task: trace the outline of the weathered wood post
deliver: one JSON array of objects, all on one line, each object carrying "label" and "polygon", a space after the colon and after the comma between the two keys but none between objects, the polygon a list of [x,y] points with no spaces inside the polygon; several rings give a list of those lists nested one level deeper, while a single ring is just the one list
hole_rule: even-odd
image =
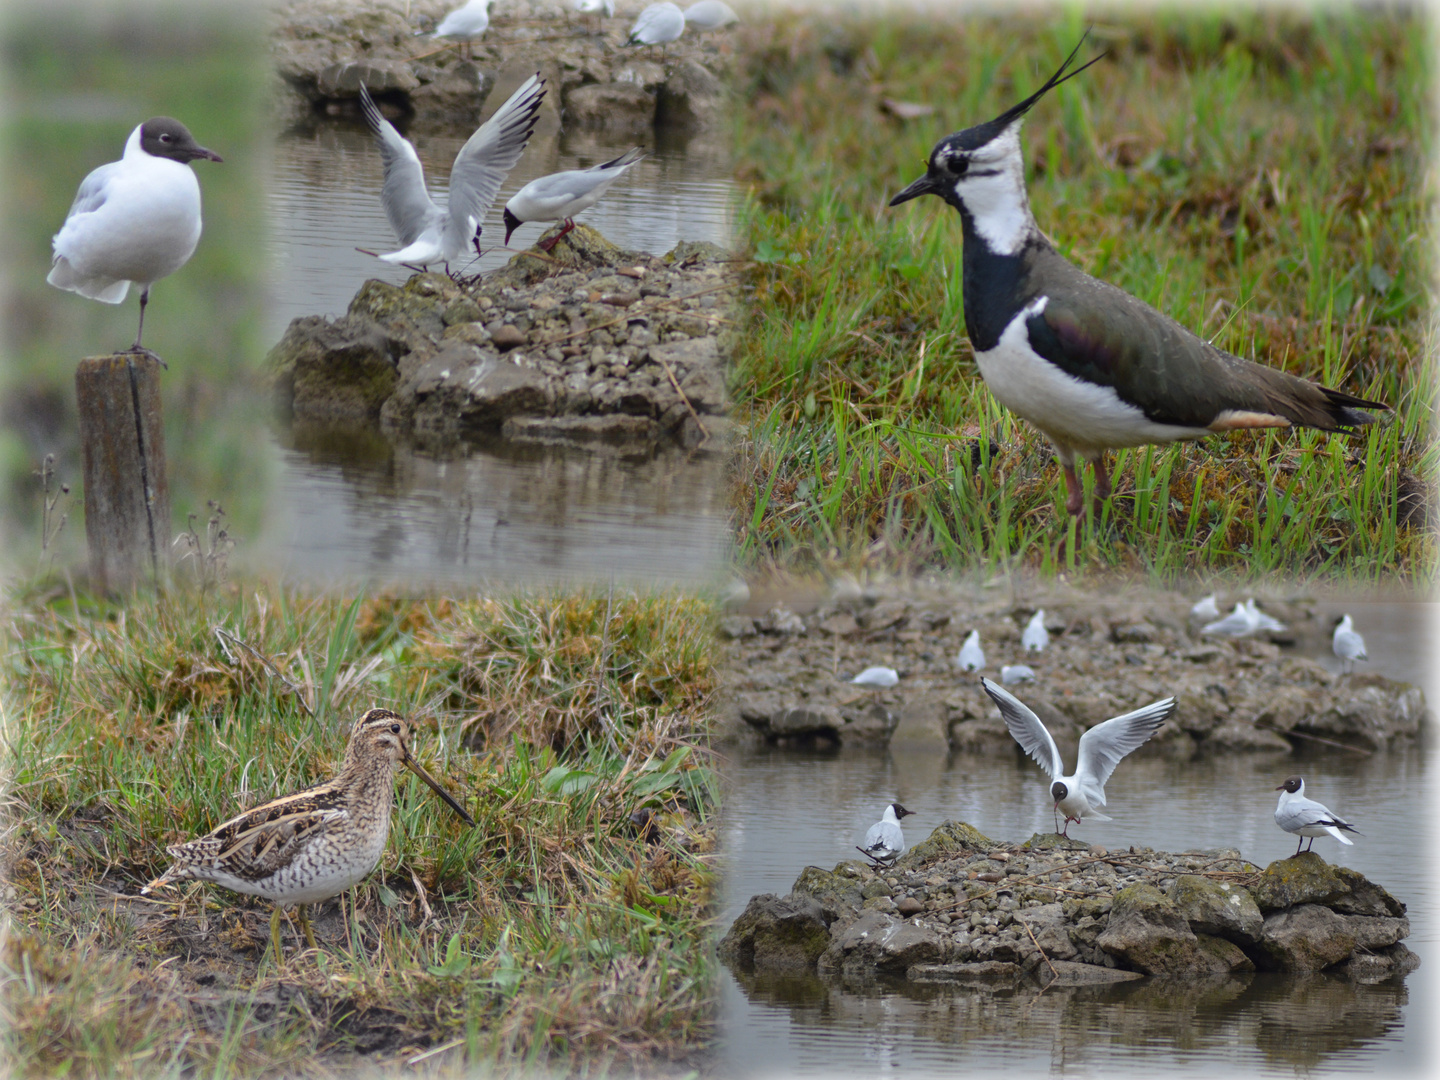
[{"label": "weathered wood post", "polygon": [[118,354],[83,358],[77,368],[76,377],[86,528],[91,576],[96,589],[116,592],[159,577],[167,549],[170,521],[159,375],[161,364],[152,354]]}]

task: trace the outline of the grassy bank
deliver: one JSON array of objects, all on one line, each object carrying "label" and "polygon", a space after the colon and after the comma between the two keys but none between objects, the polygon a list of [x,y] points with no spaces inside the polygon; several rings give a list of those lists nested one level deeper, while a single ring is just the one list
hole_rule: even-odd
[{"label": "grassy bank", "polygon": [[[10,925],[0,950],[5,1055],[16,1073],[94,1076],[284,1075],[411,1062],[438,1076],[470,1070],[683,1071],[712,1034],[708,925],[716,786],[706,745],[711,674],[709,609],[694,600],[629,594],[414,601],[379,596],[354,601],[254,586],[105,606],[53,595],[18,597],[7,620],[5,736],[9,824],[1,850]],[[278,967],[268,948],[269,904],[192,881],[142,899],[138,888],[166,868],[165,845],[203,832],[241,808],[332,775],[353,718],[380,703],[415,720],[417,757],[461,797],[479,824],[470,830],[402,769],[389,843],[380,865],[353,893],[314,909],[321,954],[297,953],[297,934],[285,930],[286,958]],[[647,845],[630,814],[652,811],[659,835]]]},{"label": "grassy bank", "polygon": [[[1429,431],[1435,382],[1424,361],[1433,344],[1425,166],[1429,156],[1429,28],[1416,13],[1339,11],[1131,13],[1097,22],[1080,60],[1108,48],[1110,56],[1036,106],[1022,132],[1035,217],[1067,257],[1235,353],[1393,405],[1394,421],[1345,439],[1308,432],[1244,433],[1111,455],[1118,496],[1070,537],[1059,470],[1043,437],[995,403],[978,374],[962,320],[959,215],[933,198],[889,210],[887,200],[921,172],[937,138],[994,116],[1042,83],[1091,23],[1081,15],[972,16],[950,23],[887,12],[884,20],[791,16],[748,30],[739,159],[748,194],[743,227],[756,261],[753,327],[739,359],[737,399],[750,431],[736,461],[737,541],[754,572],[943,566],[967,570],[1138,571],[1163,581],[1211,571],[1424,582],[1433,579],[1434,541],[1421,508],[1437,462]],[[933,106],[934,114],[902,121],[886,101]]]}]

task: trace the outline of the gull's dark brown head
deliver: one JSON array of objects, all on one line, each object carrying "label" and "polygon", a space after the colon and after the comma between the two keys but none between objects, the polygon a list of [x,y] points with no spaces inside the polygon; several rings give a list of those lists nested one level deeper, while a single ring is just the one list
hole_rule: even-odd
[{"label": "gull's dark brown head", "polygon": [[1283,790],[1292,794],[1299,793],[1303,787],[1303,779],[1297,775],[1286,779],[1282,785],[1278,786],[1275,790]]},{"label": "gull's dark brown head", "polygon": [[174,118],[161,116],[149,119],[141,127],[140,146],[147,153],[155,157],[167,158],[185,164],[195,160],[202,159],[218,162],[224,161],[219,155],[199,145],[184,124]]}]

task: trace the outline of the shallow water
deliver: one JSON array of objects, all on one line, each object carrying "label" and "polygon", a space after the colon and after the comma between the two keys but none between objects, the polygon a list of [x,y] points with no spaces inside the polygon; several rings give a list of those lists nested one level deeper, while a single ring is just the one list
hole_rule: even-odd
[{"label": "shallow water", "polygon": [[[817,979],[753,980],[722,974],[724,1076],[848,1075],[1017,1074],[1215,1075],[1422,1071],[1434,1056],[1426,1023],[1440,1001],[1435,978],[1440,961],[1440,907],[1433,894],[1434,816],[1427,811],[1437,780],[1436,755],[1422,745],[1379,754],[1234,755],[1182,763],[1142,757],[1126,758],[1107,787],[1112,821],[1075,825],[1079,838],[1115,849],[1137,844],[1170,851],[1234,847],[1261,866],[1294,853],[1294,841],[1273,824],[1276,785],[1294,770],[1306,775],[1307,791],[1355,823],[1364,835],[1351,847],[1317,839],[1322,857],[1360,870],[1408,904],[1412,930],[1407,942],[1423,964],[1399,986],[1358,987],[1327,978],[1256,977],[1240,994],[1179,993],[1140,983],[1113,987],[1003,993],[896,983],[858,993]],[[887,751],[761,751],[738,754],[728,769],[724,929],[755,893],[786,893],[804,865],[827,867],[855,855],[854,845],[887,802],[898,800],[918,815],[905,821],[912,844],[947,819],[966,821],[995,839],[1018,841],[1054,827],[1042,773],[1027,758],[950,755],[943,745],[918,738],[896,740]],[[1374,655],[1398,678],[1429,682],[1432,605],[1350,605]]]},{"label": "shallow water", "polygon": [[[439,454],[364,436],[314,439],[293,432],[277,450],[278,474],[265,547],[269,559],[293,576],[331,581],[367,578],[419,585],[501,578],[509,581],[624,580],[695,584],[715,580],[723,554],[726,518],[718,456],[669,450],[623,454],[610,450],[508,445],[496,440],[458,446]],[[340,316],[365,279],[403,283],[411,272],[355,250],[391,251],[398,245],[380,206],[381,164],[371,136],[360,122],[335,120],[290,131],[277,141],[269,190],[275,286],[269,312],[269,340],[278,340],[291,319],[304,315]],[[732,185],[723,137],[661,136],[646,157],[580,218],[622,247],[664,254],[682,239],[730,244]],[[498,210],[515,190],[538,175],[596,164],[622,154],[633,143],[584,132],[535,139],[503,188],[483,229],[486,248],[504,238]],[[438,201],[443,200],[449,167],[471,128],[409,130]],[[502,266],[512,253],[490,250],[483,259],[455,269],[469,274]],[[531,246],[546,226],[523,225],[512,239],[517,249]]]},{"label": "shallow water", "polygon": [[726,549],[726,515],[720,455],[666,449],[636,453],[492,442],[466,445],[440,456],[378,437],[297,441],[281,450],[282,472],[272,499],[275,510],[268,544],[286,575],[306,580],[341,582],[366,579],[419,586],[502,580],[510,584],[567,582],[703,585],[715,581]]}]

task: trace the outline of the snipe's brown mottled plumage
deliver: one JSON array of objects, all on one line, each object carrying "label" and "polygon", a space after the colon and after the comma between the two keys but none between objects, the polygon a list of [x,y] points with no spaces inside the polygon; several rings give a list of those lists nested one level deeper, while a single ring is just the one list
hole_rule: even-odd
[{"label": "snipe's brown mottled plumage", "polygon": [[148,891],[179,877],[211,881],[234,891],[265,897],[276,904],[271,920],[271,937],[277,962],[281,956],[279,927],[282,907],[298,904],[299,920],[311,949],[316,947],[305,906],[333,897],[363,880],[377,864],[387,841],[396,767],[404,763],[427,784],[469,825],[476,824],[463,807],[409,754],[409,723],[386,709],[370,709],[353,726],[341,768],[333,779],[264,803],[226,821],[201,838],[166,848],[175,863],[144,890]]}]

